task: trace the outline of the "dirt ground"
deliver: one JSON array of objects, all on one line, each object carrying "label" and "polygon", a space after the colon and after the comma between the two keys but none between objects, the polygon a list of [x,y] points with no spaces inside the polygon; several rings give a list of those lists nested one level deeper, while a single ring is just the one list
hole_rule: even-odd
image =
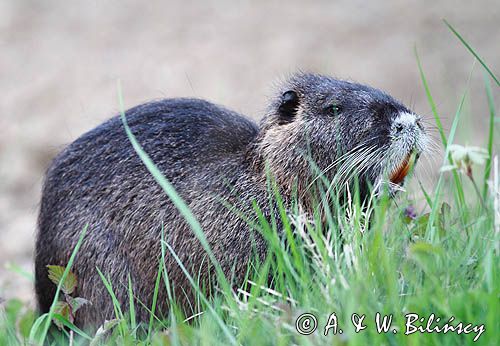
[{"label": "dirt ground", "polygon": [[457,28],[497,73],[500,69],[500,7],[497,1],[388,1],[380,2],[358,1],[181,1],[47,1],[5,0],[0,2],[0,241],[0,296],[32,300],[32,283],[8,267],[12,263],[32,272],[32,256],[38,204],[43,174],[51,159],[63,146],[117,112],[117,80],[121,80],[127,107],[156,98],[190,96],[208,99],[227,106],[257,119],[261,116],[273,84],[297,69],[324,73],[369,84],[387,91],[430,119],[431,114],[419,76],[414,52],[417,48],[440,112],[447,123],[453,117],[461,95],[466,89],[469,72],[473,69],[466,111],[469,116],[466,138],[470,144],[483,144],[487,113],[483,81],[479,66],[441,21],[444,17]]}]

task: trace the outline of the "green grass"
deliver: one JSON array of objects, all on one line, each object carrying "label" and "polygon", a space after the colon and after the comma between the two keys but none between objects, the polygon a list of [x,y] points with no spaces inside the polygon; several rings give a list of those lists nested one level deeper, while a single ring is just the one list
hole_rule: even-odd
[{"label": "green grass", "polygon": [[[207,252],[207,258],[216,270],[217,295],[209,299],[195,277],[190,275],[169,244],[162,240],[161,257],[174,256],[197,293],[196,310],[204,312],[194,316],[184,316],[177,307],[163,262],[159,260],[154,302],[161,285],[167,288],[168,298],[172,303],[168,319],[162,320],[155,315],[155,304],[148,307],[152,317],[146,326],[139,326],[134,315],[140,302],[135,300],[129,277],[129,312],[120,306],[113,293],[113,283],[96,267],[96,274],[100,276],[115,307],[116,319],[104,325],[95,335],[88,335],[54,312],[55,300],[50,313],[37,317],[33,310],[18,300],[10,300],[0,305],[0,345],[31,343],[76,344],[90,344],[247,345],[454,345],[473,344],[474,332],[468,335],[453,333],[417,333],[405,335],[405,314],[414,313],[427,318],[433,313],[441,319],[440,326],[454,316],[453,326],[460,322],[486,326],[476,345],[500,345],[500,287],[499,234],[495,233],[494,198],[486,183],[490,177],[497,140],[494,136],[496,113],[490,79],[497,83],[497,79],[481,59],[481,64],[485,69],[485,90],[489,112],[489,127],[484,145],[490,157],[483,167],[473,166],[473,176],[468,177],[457,171],[440,173],[432,191],[417,190],[401,194],[394,201],[384,196],[375,200],[370,216],[364,213],[355,189],[347,206],[324,207],[329,196],[328,183],[319,178],[317,213],[304,217],[294,205],[287,210],[270,179],[269,188],[284,229],[277,229],[277,220],[265,218],[255,205],[255,215],[247,215],[249,224],[268,241],[269,255],[263,263],[256,263],[248,269],[248,282],[237,295],[233,294],[230,284],[224,276],[198,222],[187,206],[139,145],[128,127],[122,111],[122,119],[131,142],[151,173],[177,207]],[[449,133],[445,133],[420,60],[417,55],[417,64],[445,151],[443,166],[451,160],[449,145],[453,143],[460,124],[465,93],[459,105]],[[317,330],[310,335],[300,335],[296,329],[297,318],[304,313],[313,314],[317,320]],[[375,319],[378,313],[392,317],[392,326],[386,334],[377,332]],[[333,327],[325,337],[324,332],[330,315],[336,318],[337,328],[344,332],[333,335]],[[364,316],[365,329],[356,333],[352,320]],[[74,256],[85,235],[84,229],[63,277],[69,273]],[[68,328],[61,331],[49,325],[55,317]],[[474,55],[479,57],[450,24],[446,24]],[[409,206],[414,206],[417,215],[412,219],[406,215]],[[274,277],[272,288],[268,284],[268,276]],[[473,187],[480,182],[481,191]]]}]

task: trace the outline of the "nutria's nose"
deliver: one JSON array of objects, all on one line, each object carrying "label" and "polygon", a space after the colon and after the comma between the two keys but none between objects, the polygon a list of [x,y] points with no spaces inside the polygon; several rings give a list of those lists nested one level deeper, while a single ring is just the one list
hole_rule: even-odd
[{"label": "nutria's nose", "polygon": [[408,131],[415,131],[418,126],[417,116],[414,114],[406,112],[403,112],[398,114],[398,115],[394,120],[392,126],[392,130],[397,134]]}]

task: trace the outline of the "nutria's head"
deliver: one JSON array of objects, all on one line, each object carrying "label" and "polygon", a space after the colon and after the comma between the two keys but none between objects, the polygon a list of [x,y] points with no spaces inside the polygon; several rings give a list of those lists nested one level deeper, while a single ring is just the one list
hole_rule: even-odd
[{"label": "nutria's head", "polygon": [[293,77],[284,84],[270,106],[267,114],[262,121],[260,133],[255,144],[256,151],[262,162],[266,162],[271,172],[286,190],[296,184],[300,190],[307,190],[318,175],[323,174],[339,192],[356,179],[362,188],[362,193],[367,193],[370,186],[375,187],[385,185],[396,189],[404,183],[405,178],[420,155],[425,149],[428,141],[427,136],[418,116],[402,104],[382,91],[360,84],[337,80],[330,77],[312,74],[301,74]]}]

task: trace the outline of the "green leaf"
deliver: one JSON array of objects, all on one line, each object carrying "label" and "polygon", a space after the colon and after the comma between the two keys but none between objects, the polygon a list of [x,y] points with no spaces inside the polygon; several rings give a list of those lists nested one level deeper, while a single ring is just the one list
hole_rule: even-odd
[{"label": "green leaf", "polygon": [[119,319],[113,319],[111,320],[107,320],[100,326],[91,342],[90,341],[90,346],[99,345],[100,343],[108,333],[109,332],[117,325],[122,321]]},{"label": "green leaf", "polygon": [[426,229],[427,229],[427,225],[429,221],[430,214],[428,213],[417,218],[415,222],[415,227],[412,233],[420,237],[424,237]]},{"label": "green leaf", "polygon": [[120,319],[113,319],[111,320],[106,320],[102,326],[101,328],[105,331],[109,331],[117,325],[120,321]]},{"label": "green leaf", "polygon": [[[58,301],[55,306],[54,310],[54,314],[56,314],[60,315],[69,320],[71,316],[70,311],[70,305],[66,302],[62,301]],[[53,317],[53,321],[59,329],[63,329],[64,325],[61,322],[61,321]]]},{"label": "green leaf", "polygon": [[83,306],[87,304],[91,304],[92,303],[88,300],[84,298],[78,297],[74,298],[72,297],[68,297],[67,296],[69,305],[70,305],[72,314],[75,315],[78,310]]},{"label": "green leaf", "polygon": [[441,205],[441,214],[444,217],[448,218],[451,213],[451,207],[448,203],[444,202]]},{"label": "green leaf", "polygon": [[[59,285],[63,276],[64,272],[66,268],[62,266],[54,265],[47,265],[48,271],[48,277],[55,285]],[[77,277],[73,272],[69,271],[67,276],[61,286],[61,289],[65,294],[70,295],[73,293],[77,285]]]}]

